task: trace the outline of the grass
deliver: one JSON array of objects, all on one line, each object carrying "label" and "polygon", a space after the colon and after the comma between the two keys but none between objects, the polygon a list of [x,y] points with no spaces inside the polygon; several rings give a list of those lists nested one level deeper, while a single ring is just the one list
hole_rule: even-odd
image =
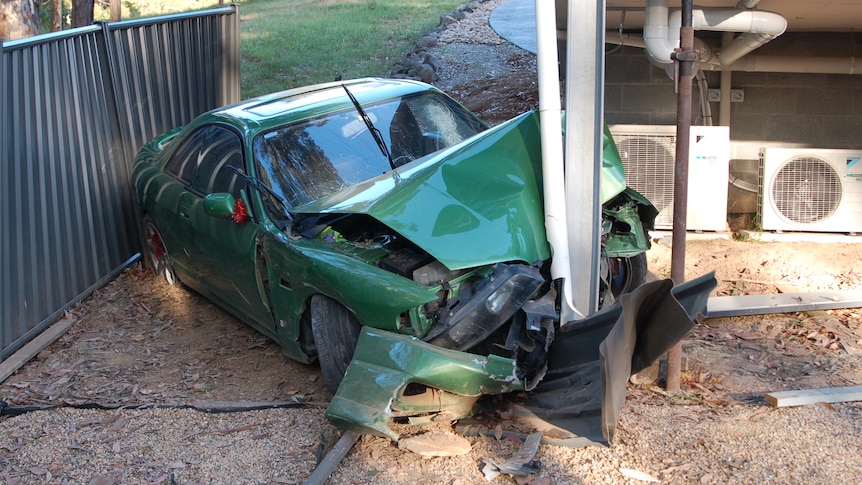
[{"label": "grass", "polygon": [[367,76],[388,76],[392,65],[406,56],[415,41],[425,32],[437,24],[441,15],[452,11],[462,2],[450,0],[246,0],[240,8],[242,64],[241,69],[242,97],[246,98],[303,85],[331,81],[340,76],[346,79]]},{"label": "grass", "polygon": [[[440,16],[454,10],[465,0],[242,0],[239,8],[241,23],[241,96],[247,98],[299,86],[330,81],[340,76],[346,79],[367,76],[388,76],[392,65],[405,57],[418,37],[439,23]],[[160,15],[217,7],[219,0],[128,0],[123,2],[123,19]],[[97,1],[96,18],[107,18],[106,2]]]}]

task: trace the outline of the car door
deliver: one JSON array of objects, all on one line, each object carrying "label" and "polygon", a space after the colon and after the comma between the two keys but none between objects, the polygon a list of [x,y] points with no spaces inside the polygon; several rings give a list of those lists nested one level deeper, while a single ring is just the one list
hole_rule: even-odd
[{"label": "car door", "polygon": [[188,160],[185,165],[194,165],[193,174],[178,202],[177,212],[178,226],[184,241],[183,256],[196,275],[202,290],[222,305],[250,323],[259,325],[271,331],[273,326],[271,314],[260,289],[256,257],[256,247],[260,229],[253,216],[235,222],[232,218],[218,218],[205,214],[203,200],[208,194],[228,193],[245,206],[243,194],[247,189],[246,184],[231,167],[245,171],[242,138],[231,128],[217,124],[202,126],[191,137],[187,145],[177,152]]}]

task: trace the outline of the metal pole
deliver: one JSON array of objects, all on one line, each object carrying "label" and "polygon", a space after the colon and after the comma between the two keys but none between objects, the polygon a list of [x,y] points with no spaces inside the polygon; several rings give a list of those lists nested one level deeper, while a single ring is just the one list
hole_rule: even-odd
[{"label": "metal pole", "polygon": [[604,113],[604,60],[605,0],[569,0],[567,19],[567,52],[565,86],[566,126],[565,152],[566,174],[565,181],[568,207],[577,209],[568,212],[569,252],[572,278],[571,285],[577,313],[586,316],[596,311],[598,306],[598,275],[600,244],[600,171],[602,160]]},{"label": "metal pole", "polygon": [[[686,237],[689,150],[691,123],[693,63],[696,57],[693,47],[694,31],[692,27],[692,0],[682,0],[682,22],[680,30],[680,47],[674,54],[677,71],[676,79],[677,89],[677,121],[676,156],[674,183],[673,227],[672,236],[671,278],[676,285],[684,282]],[[678,343],[667,352],[667,378],[666,391],[673,393],[678,392],[680,388],[681,344]]]}]

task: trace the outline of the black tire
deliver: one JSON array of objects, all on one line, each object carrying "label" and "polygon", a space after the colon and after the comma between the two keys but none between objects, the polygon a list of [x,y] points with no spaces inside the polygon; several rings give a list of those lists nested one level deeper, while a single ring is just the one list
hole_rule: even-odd
[{"label": "black tire", "polygon": [[625,293],[630,292],[645,282],[647,274],[647,264],[646,253],[641,253],[637,255],[629,258],[615,258],[611,266],[611,287],[612,293],[615,299]]},{"label": "black tire", "polygon": [[323,376],[328,386],[333,393],[337,390],[352,359],[361,328],[361,324],[349,310],[335,300],[322,295],[316,295],[311,298],[310,305],[312,332]]},{"label": "black tire", "polygon": [[158,275],[162,276],[170,286],[181,285],[174,272],[172,261],[163,240],[162,236],[154,219],[150,214],[144,216],[142,228],[144,241],[144,251],[145,263]]}]

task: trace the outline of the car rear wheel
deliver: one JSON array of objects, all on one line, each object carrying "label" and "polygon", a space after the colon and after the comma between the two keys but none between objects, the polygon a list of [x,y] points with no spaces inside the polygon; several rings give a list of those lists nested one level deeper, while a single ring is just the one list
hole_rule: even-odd
[{"label": "car rear wheel", "polygon": [[334,393],[340,384],[354,353],[361,328],[361,324],[349,310],[335,300],[322,295],[316,295],[311,298],[310,305],[312,334],[313,334],[321,369],[325,380],[330,390]]},{"label": "car rear wheel", "polygon": [[169,285],[178,285],[179,281],[176,277],[173,268],[172,262],[160,232],[153,217],[148,214],[144,216],[143,225],[143,232],[145,247],[145,256],[146,262],[154,271],[158,275],[162,276]]}]

